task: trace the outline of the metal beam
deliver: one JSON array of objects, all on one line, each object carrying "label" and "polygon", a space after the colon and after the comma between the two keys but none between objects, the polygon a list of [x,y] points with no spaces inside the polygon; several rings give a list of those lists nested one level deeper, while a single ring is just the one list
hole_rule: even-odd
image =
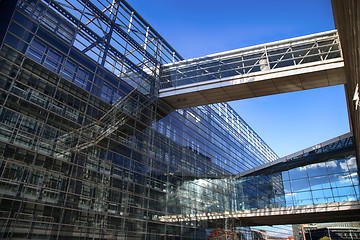
[{"label": "metal beam", "polygon": [[144,72],[144,71],[131,61],[125,56],[99,36],[87,26],[72,15],[68,12],[56,2],[51,0],[43,0],[48,3],[55,9],[64,16],[71,22],[78,27],[87,34],[94,39],[94,42],[98,43],[102,43],[106,46],[108,46],[109,51],[113,53],[115,57],[116,57],[125,63],[130,69],[134,70],[142,77],[146,79],[147,78],[152,78],[152,76],[151,76]]},{"label": "metal beam", "polygon": [[93,11],[95,15],[105,22],[108,23],[111,28],[112,29],[116,31],[128,42],[140,52],[144,54],[151,61],[156,64],[159,64],[159,62],[137,42],[125,31],[117,24],[113,21],[101,11],[92,3],[88,0],[80,0],[88,7]]}]

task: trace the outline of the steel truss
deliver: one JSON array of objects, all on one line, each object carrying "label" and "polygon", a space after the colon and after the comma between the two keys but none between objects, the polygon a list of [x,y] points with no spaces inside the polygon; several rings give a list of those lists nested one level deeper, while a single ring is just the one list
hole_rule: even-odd
[{"label": "steel truss", "polygon": [[271,71],[279,68],[295,66],[308,63],[321,62],[342,57],[340,45],[336,30],[328,32],[266,44],[216,54],[190,60],[164,65],[162,68],[161,88],[165,88],[183,85],[217,79],[225,79],[231,77],[250,74],[254,72],[265,71]]}]

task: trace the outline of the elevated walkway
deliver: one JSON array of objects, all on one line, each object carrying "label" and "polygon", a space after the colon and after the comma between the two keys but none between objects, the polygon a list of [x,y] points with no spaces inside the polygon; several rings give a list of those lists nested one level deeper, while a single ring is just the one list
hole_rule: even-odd
[{"label": "elevated walkway", "polygon": [[204,221],[217,222],[221,223],[226,220],[231,221],[238,222],[240,227],[240,223],[246,223],[247,226],[274,225],[295,224],[333,222],[353,221],[360,218],[360,201],[350,201],[348,202],[328,203],[288,207],[246,210],[215,213],[194,214],[182,215],[162,216],[157,219],[163,222],[174,222],[197,221]]},{"label": "elevated walkway", "polygon": [[160,98],[176,109],[202,105],[219,102],[230,101],[276,94],[311,89],[342,84],[346,82],[343,59],[336,30],[322,33],[296,38],[210,55],[205,57],[187,60],[171,64],[164,65],[162,69],[162,84],[160,92]]},{"label": "elevated walkway", "polygon": [[[360,208],[359,185],[355,153],[355,146],[352,133],[348,133],[274,161],[236,175],[224,177],[231,186],[228,195],[221,202],[230,204],[222,207],[214,208],[211,201],[206,202],[206,198],[200,200],[204,205],[209,207],[197,212],[185,210],[190,208],[182,208],[172,214],[161,216],[156,216],[155,220],[163,222],[207,221],[219,226],[225,222],[234,222],[235,226],[248,225],[267,225],[290,224],[322,222],[353,221],[360,219]],[[189,178],[180,187],[181,189],[189,185],[193,180]],[[205,176],[204,180],[214,183],[220,183]],[[189,198],[196,198],[197,194]]]}]

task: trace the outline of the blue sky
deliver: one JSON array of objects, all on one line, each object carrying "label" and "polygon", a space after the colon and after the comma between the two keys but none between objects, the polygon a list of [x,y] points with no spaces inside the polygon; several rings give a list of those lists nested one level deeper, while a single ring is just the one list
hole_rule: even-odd
[{"label": "blue sky", "polygon": [[[279,40],[311,34],[335,29],[330,0],[311,0],[293,1],[277,0],[270,1],[224,0],[220,1],[198,0],[127,0],[131,5],[186,59]],[[280,157],[284,156],[345,133],[349,132],[349,123],[343,86],[330,87],[237,101],[229,103],[239,114],[264,140]]]}]

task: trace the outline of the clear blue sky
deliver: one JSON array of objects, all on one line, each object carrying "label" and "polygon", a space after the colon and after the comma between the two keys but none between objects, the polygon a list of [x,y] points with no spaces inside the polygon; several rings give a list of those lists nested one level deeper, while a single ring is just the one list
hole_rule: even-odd
[{"label": "clear blue sky", "polygon": [[[249,46],[331,30],[335,30],[330,0],[304,0],[300,1],[276,0],[271,1],[226,0],[219,1],[203,0],[127,0],[131,5],[186,59]],[[238,101],[230,103],[239,114],[264,140],[280,157],[284,156],[345,133],[349,132],[349,123],[343,86],[332,87],[277,95]]]}]

